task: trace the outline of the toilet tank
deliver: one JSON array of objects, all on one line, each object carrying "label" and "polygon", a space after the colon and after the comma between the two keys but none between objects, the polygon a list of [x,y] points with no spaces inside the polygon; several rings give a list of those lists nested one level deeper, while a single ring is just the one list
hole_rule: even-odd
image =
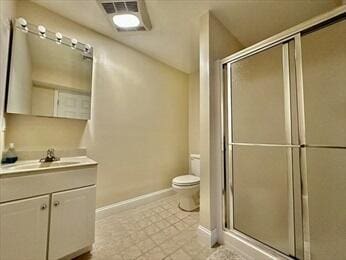
[{"label": "toilet tank", "polygon": [[191,154],[190,157],[190,164],[191,174],[198,176],[200,176],[200,155],[198,154]]}]

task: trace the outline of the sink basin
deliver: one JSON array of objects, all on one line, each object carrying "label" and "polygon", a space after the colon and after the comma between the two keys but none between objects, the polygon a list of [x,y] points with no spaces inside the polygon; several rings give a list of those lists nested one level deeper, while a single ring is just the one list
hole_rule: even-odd
[{"label": "sink basin", "polygon": [[92,165],[97,165],[97,163],[91,159],[85,156],[78,156],[74,157],[62,157],[61,160],[52,162],[42,162],[42,163],[37,160],[28,160],[18,161],[14,164],[10,164],[0,165],[0,177],[6,175],[10,174],[23,173],[31,173],[39,171],[50,170],[65,168],[85,166]]},{"label": "sink basin", "polygon": [[69,161],[56,161],[54,162],[50,162],[44,163],[46,162],[40,163],[41,162],[29,163],[25,163],[16,165],[12,165],[4,166],[1,168],[8,170],[30,170],[46,168],[68,166],[78,164],[81,162]]}]

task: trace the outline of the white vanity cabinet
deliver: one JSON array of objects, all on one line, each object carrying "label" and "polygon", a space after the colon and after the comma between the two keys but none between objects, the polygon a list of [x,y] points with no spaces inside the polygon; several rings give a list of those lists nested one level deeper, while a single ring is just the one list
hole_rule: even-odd
[{"label": "white vanity cabinet", "polygon": [[95,201],[96,187],[94,186],[67,191],[52,194],[51,207],[50,229],[49,238],[49,255],[48,259],[52,260],[60,258],[75,252],[77,248],[81,249],[91,245],[94,241],[95,209]]},{"label": "white vanity cabinet", "polygon": [[0,259],[3,260],[7,259],[16,260],[24,259],[29,260],[42,260],[46,259],[49,212],[49,195],[46,195],[33,198],[20,200],[12,202],[4,203],[0,204]]},{"label": "white vanity cabinet", "polygon": [[96,174],[97,169],[96,163],[90,159],[87,164],[76,164],[70,167],[57,167],[53,169],[22,171],[5,172],[0,170],[0,260],[51,260],[74,257],[89,250],[94,242],[95,226]]}]

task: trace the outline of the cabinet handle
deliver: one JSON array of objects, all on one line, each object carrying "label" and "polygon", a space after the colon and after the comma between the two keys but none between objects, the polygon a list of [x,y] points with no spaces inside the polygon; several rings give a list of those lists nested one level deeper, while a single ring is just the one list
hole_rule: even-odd
[{"label": "cabinet handle", "polygon": [[60,205],[60,202],[59,201],[55,201],[54,204],[55,208],[56,207]]},{"label": "cabinet handle", "polygon": [[46,205],[45,203],[41,205],[41,210],[45,210],[47,207],[47,203]]}]

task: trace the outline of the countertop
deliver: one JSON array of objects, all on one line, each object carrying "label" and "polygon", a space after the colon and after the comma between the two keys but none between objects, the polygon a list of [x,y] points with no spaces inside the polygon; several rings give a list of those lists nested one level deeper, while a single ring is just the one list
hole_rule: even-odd
[{"label": "countertop", "polygon": [[97,165],[98,163],[90,158],[86,156],[79,156],[75,157],[64,157],[57,161],[50,163],[40,163],[39,160],[20,160],[15,163],[11,164],[2,164],[0,167],[0,176],[3,176],[11,174],[31,172],[37,172],[58,169],[62,169],[78,167],[87,166]]}]

